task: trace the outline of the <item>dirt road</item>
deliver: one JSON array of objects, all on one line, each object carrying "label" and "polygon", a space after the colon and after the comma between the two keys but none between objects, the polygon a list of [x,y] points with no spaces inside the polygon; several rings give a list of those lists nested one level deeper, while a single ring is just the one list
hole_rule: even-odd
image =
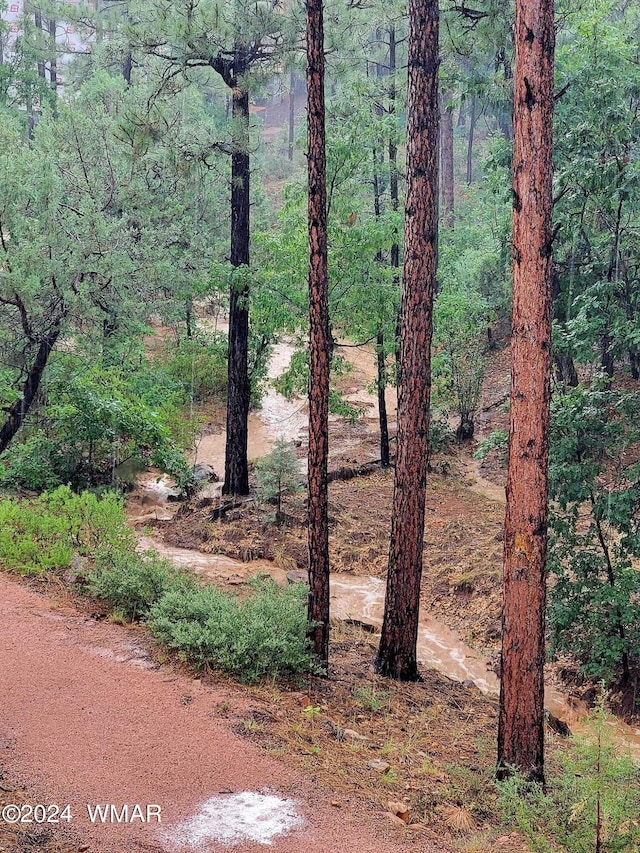
[{"label": "dirt road", "polygon": [[[352,814],[349,807],[331,807],[331,796],[232,732],[233,718],[245,703],[241,694],[223,686],[211,688],[187,676],[156,665],[136,635],[121,626],[99,623],[65,604],[59,604],[0,573],[0,765],[8,778],[20,781],[41,804],[70,805],[72,831],[94,853],[136,853],[140,851],[258,851],[268,842],[276,853],[347,853],[434,850],[422,841],[390,826],[383,817]],[[87,806],[114,804],[103,824],[100,817],[89,818]],[[68,824],[64,821],[46,827],[63,834]],[[157,821],[157,810],[146,811],[148,805],[161,807],[161,825]],[[125,803],[132,823],[121,822]],[[209,801],[208,815],[200,808]]]}]

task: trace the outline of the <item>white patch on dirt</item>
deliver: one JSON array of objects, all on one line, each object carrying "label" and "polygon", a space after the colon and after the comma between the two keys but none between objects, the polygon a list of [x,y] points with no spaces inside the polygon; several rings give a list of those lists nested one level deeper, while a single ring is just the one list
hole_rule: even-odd
[{"label": "white patch on dirt", "polygon": [[201,805],[197,814],[168,831],[166,838],[176,849],[187,848],[195,850],[206,850],[208,841],[216,841],[230,847],[250,840],[263,845],[271,845],[275,838],[301,826],[303,821],[295,808],[296,802],[273,795],[248,791],[233,795],[213,797]]}]

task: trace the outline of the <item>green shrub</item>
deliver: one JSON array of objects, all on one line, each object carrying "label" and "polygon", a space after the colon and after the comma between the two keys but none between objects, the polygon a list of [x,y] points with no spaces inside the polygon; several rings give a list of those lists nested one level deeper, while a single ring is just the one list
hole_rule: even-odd
[{"label": "green shrub", "polygon": [[74,553],[86,556],[94,554],[99,546],[111,552],[134,550],[134,535],[127,525],[121,498],[113,493],[106,493],[99,497],[92,493],[76,494],[64,485],[31,501],[0,500],[0,562],[4,568],[23,574],[32,574],[70,566]]},{"label": "green shrub", "polygon": [[54,489],[62,483],[60,472],[55,470],[53,462],[56,450],[55,443],[38,430],[29,436],[25,441],[13,443],[4,457],[0,477],[2,484],[12,488],[23,488],[36,491]]},{"label": "green shrub", "polygon": [[120,551],[100,550],[93,568],[87,577],[89,592],[97,598],[106,600],[117,610],[132,619],[146,615],[152,606],[158,602],[171,588],[182,589],[187,585],[187,574],[180,572],[170,563],[153,552]]},{"label": "green shrub", "polygon": [[444,413],[438,412],[433,412],[430,417],[429,428],[429,455],[446,450],[453,442],[455,437],[453,432]]},{"label": "green shrub", "polygon": [[500,806],[507,821],[517,826],[527,839],[530,849],[536,853],[553,853],[560,849],[572,853],[592,853],[597,850],[607,853],[635,853],[640,847],[640,770],[614,740],[601,703],[591,720],[587,736],[574,738],[569,749],[557,752],[559,767],[556,773],[548,774],[546,792],[539,784],[526,781],[517,774],[498,784]]},{"label": "green shrub", "polygon": [[159,639],[178,652],[183,659],[201,667],[208,665],[228,671],[246,682],[256,682],[262,677],[283,674],[296,675],[314,670],[314,661],[307,634],[308,627],[306,611],[307,593],[305,586],[296,584],[281,588],[270,578],[261,578],[254,582],[254,593],[245,601],[238,601],[213,587],[170,589],[150,610],[148,621],[151,631]]},{"label": "green shrub", "polygon": [[640,510],[640,465],[629,463],[640,436],[640,394],[610,390],[602,379],[594,379],[589,389],[578,387],[554,398],[552,409],[551,444],[549,483],[550,499],[548,569],[552,580],[549,599],[549,619],[552,652],[566,651],[578,658],[585,674],[603,679],[608,683],[618,674],[630,682],[634,664],[640,657],[640,540],[637,527]]},{"label": "green shrub", "polygon": [[480,442],[477,449],[474,454],[474,459],[483,460],[493,452],[500,454],[502,465],[506,464],[508,447],[508,434],[504,431],[500,429],[495,429],[487,437]]}]

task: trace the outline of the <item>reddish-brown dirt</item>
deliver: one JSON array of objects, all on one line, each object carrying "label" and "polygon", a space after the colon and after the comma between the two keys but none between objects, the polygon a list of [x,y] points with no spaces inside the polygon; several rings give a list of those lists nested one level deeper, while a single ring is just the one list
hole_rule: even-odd
[{"label": "reddish-brown dirt", "polygon": [[[395,829],[383,817],[331,806],[330,794],[311,778],[305,778],[231,732],[232,726],[246,711],[246,700],[231,685],[209,685],[154,661],[141,634],[115,625],[101,624],[70,606],[40,594],[0,574],[0,604],[2,664],[0,735],[0,763],[6,776],[28,789],[35,802],[69,804],[74,817],[70,828],[81,850],[109,853],[174,850],[161,836],[156,825],[90,824],[87,815],[86,803],[160,804],[164,830],[197,812],[198,805],[215,795],[243,791],[268,791],[296,801],[303,827],[276,839],[271,849],[284,853],[303,850],[315,853],[417,850],[449,850],[445,842],[435,847],[407,830]],[[188,850],[215,851],[227,849],[218,842],[208,842]],[[232,848],[239,853],[261,849],[260,845],[248,841]],[[64,839],[67,828],[64,824],[44,827]],[[35,836],[25,849],[42,850]]]}]

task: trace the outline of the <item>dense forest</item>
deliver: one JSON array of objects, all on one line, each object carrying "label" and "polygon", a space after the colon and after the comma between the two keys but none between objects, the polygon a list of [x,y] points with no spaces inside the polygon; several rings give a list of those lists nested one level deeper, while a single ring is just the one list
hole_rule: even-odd
[{"label": "dense forest", "polygon": [[[367,653],[381,682],[420,680],[417,626],[433,561],[424,520],[430,509],[432,477],[445,495],[459,465],[506,488],[503,602],[494,590],[496,619],[503,618],[498,763],[503,809],[529,838],[553,838],[568,851],[637,850],[638,775],[624,765],[597,792],[597,818],[562,835],[544,793],[544,664],[555,660],[554,678],[589,694],[602,733],[607,707],[629,723],[637,719],[640,625],[640,13],[635,3],[595,0],[490,2],[339,0],[282,1],[125,0],[0,2],[0,516],[0,563],[23,575],[67,572],[81,560],[83,594],[106,602],[126,624],[142,620],[156,638],[196,668],[212,667],[251,682],[278,676],[332,680],[329,569],[345,569],[334,549],[342,508],[327,483],[378,474],[384,478],[384,571],[386,601],[378,646]],[[249,596],[229,597],[151,552],[140,552],[121,495],[139,490],[140,472],[150,471],[174,490],[180,528],[227,523],[248,540],[243,559],[268,556],[290,535],[307,544],[283,568],[298,570],[310,586],[256,581]],[[272,433],[259,460],[249,450],[249,424],[275,387],[280,400],[308,401],[308,425],[303,443]],[[334,438],[367,423],[375,438],[368,456],[331,463]],[[348,386],[355,352],[370,365],[361,384],[371,402],[364,408]],[[629,793],[628,812],[600,813],[617,774]],[[547,816],[538,836],[518,807],[528,799]],[[198,451],[212,433],[222,437],[221,466]],[[284,345],[290,352],[276,375],[271,366]]]}]

